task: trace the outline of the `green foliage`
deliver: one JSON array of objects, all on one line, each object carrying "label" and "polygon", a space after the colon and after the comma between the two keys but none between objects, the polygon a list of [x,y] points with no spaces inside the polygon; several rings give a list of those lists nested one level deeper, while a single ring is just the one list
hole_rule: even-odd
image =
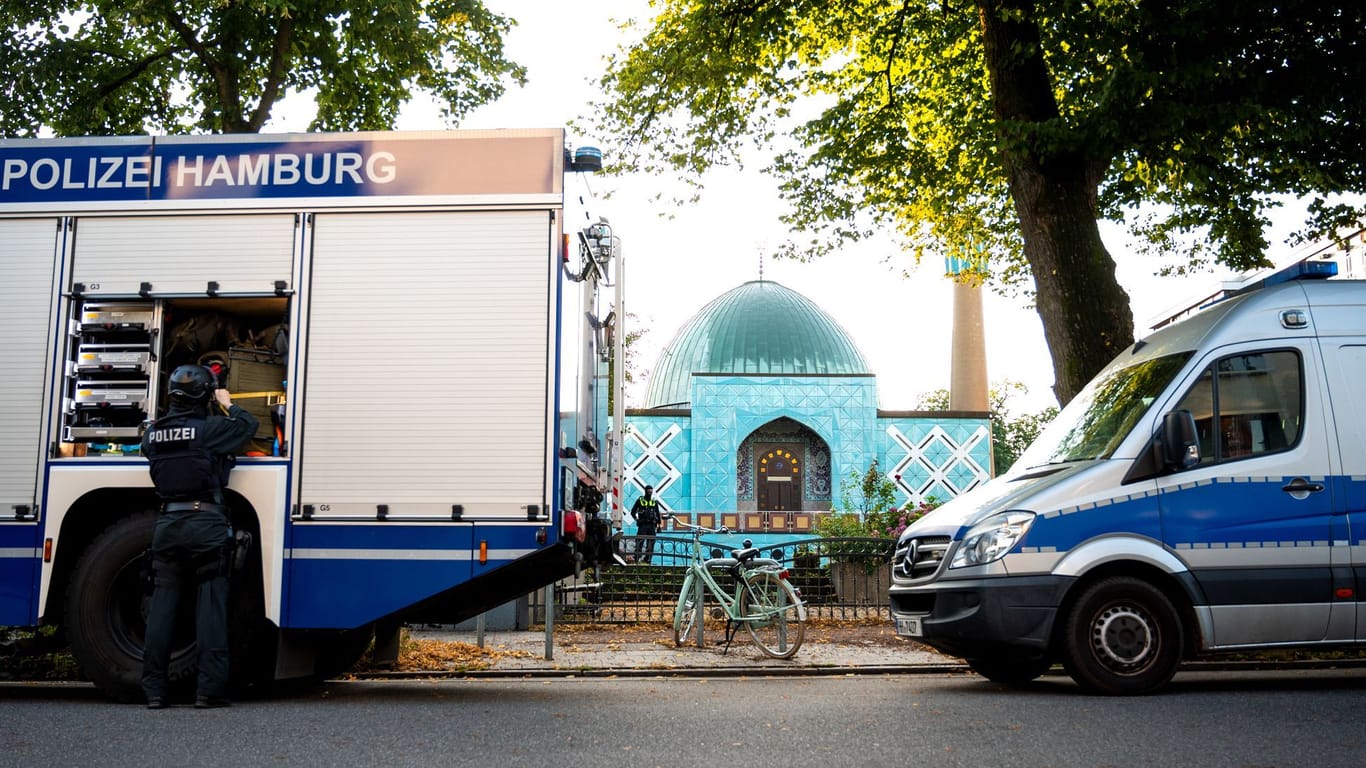
[{"label": "green foliage", "polygon": [[818,535],[827,538],[847,538],[868,536],[869,532],[862,517],[856,513],[838,512],[833,511],[827,514],[818,516],[815,526],[815,530]]},{"label": "green foliage", "polygon": [[896,506],[897,490],[895,483],[878,470],[878,464],[875,459],[865,472],[851,471],[841,484],[841,509],[819,516],[815,524],[815,532],[825,538],[857,538],[862,537],[895,538],[911,523],[938,506],[939,502],[931,498],[917,506],[909,505],[900,509]]},{"label": "green foliage", "polygon": [[883,537],[896,538],[911,524],[939,506],[940,502],[936,498],[930,497],[918,505],[908,505],[900,509],[892,508],[868,514],[866,522],[872,535]]},{"label": "green foliage", "polygon": [[590,130],[622,153],[611,167],[649,171],[695,181],[712,166],[741,164],[753,151],[765,152],[790,209],[785,217],[794,234],[784,253],[810,259],[883,231],[895,232],[912,258],[985,252],[995,282],[1027,289],[1032,279],[1063,403],[1132,339],[1133,321],[1095,219],[1125,221],[1164,248],[1184,236],[1207,242],[1206,256],[1237,270],[1266,264],[1265,215],[1286,195],[1313,198],[1305,235],[1326,234],[1363,211],[1335,196],[1366,191],[1366,170],[1357,148],[1366,143],[1366,100],[1348,97],[1344,88],[1366,77],[1359,31],[1366,26],[1366,5],[1294,0],[1240,3],[1200,0],[1175,3],[980,0],[970,3],[816,0],[758,4],[739,0],[663,0],[641,39],[611,58]]},{"label": "green foliage", "polygon": [[504,58],[503,36],[514,22],[489,11],[480,0],[395,0],[379,4],[349,0],[65,0],[50,4],[16,0],[0,0],[0,22],[10,39],[0,52],[0,136],[35,136],[45,127],[59,135],[219,132],[259,132],[280,99],[290,92],[312,92],[318,107],[312,130],[374,130],[391,128],[403,103],[417,90],[434,95],[451,123],[502,94],[507,82],[525,83],[525,69]]},{"label": "green foliage", "polygon": [[895,505],[897,490],[893,481],[878,470],[878,463],[875,459],[863,473],[853,469],[842,481],[840,494],[842,511],[855,514],[862,518],[871,512],[890,508]]},{"label": "green foliage", "polygon": [[1059,409],[1053,406],[1049,406],[1040,411],[1011,418],[997,418],[994,411],[992,421],[993,457],[995,472],[1001,474],[1008,470],[1028,446],[1033,443],[1043,429],[1058,415]]},{"label": "green foliage", "polygon": [[47,625],[35,629],[6,627],[0,627],[0,680],[52,680],[75,681],[84,679],[69,649],[59,636],[55,626]]},{"label": "green foliage", "polygon": [[[1014,415],[1010,406],[1011,399],[1016,396],[1022,397],[1028,394],[1027,386],[1019,382],[1004,380],[992,386],[988,394],[990,408],[989,421],[991,432],[993,463],[993,472],[998,475],[1006,472],[1020,455],[1058,414],[1058,408],[1050,406],[1033,413]],[[921,396],[917,409],[933,411],[949,410],[950,394],[947,389],[939,389]]]}]

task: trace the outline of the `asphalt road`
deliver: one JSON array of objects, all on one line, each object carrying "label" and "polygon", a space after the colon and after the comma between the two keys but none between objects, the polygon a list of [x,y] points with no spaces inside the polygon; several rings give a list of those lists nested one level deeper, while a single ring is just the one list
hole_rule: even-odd
[{"label": "asphalt road", "polygon": [[173,709],[157,711],[105,702],[88,685],[0,685],[0,765],[9,766],[409,766],[782,766],[920,766],[977,768],[1019,766],[1301,766],[1358,768],[1366,763],[1359,718],[1366,709],[1366,670],[1325,671],[1182,674],[1162,696],[1120,699],[1083,696],[1067,678],[1046,677],[1025,691],[1012,691],[964,674],[778,678],[595,678],[340,682],[295,698],[240,702],[226,710]]}]

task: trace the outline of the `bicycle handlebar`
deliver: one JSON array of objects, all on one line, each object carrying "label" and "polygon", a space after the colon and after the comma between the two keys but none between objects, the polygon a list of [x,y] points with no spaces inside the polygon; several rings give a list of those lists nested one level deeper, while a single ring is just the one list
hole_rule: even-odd
[{"label": "bicycle handlebar", "polygon": [[661,515],[661,519],[671,519],[676,526],[702,533],[702,532],[716,534],[728,534],[732,532],[724,525],[717,528],[710,528],[697,524],[686,522],[678,519],[671,513],[665,513]]}]

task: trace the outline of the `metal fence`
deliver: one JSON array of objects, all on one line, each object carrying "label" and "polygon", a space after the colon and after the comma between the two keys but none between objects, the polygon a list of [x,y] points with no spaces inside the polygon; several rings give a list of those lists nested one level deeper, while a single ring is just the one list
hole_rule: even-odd
[{"label": "metal fence", "polygon": [[[881,538],[805,538],[765,544],[760,555],[777,560],[790,572],[789,578],[807,604],[809,617],[828,619],[890,618],[887,592],[891,582],[891,559],[896,542]],[[556,583],[554,591],[555,621],[570,623],[670,622],[692,552],[692,538],[671,534],[656,536],[650,562],[611,566]],[[737,544],[733,541],[713,541],[703,538],[704,556],[726,557]],[[530,616],[532,623],[545,622],[545,591],[531,595]],[[629,559],[635,551],[635,537],[621,538],[621,554]]]}]

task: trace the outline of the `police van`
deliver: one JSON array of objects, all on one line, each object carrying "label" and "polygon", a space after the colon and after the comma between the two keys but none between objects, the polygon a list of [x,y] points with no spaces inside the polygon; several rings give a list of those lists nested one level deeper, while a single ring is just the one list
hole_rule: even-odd
[{"label": "police van", "polygon": [[[560,379],[575,375],[576,355],[562,356],[564,286],[603,284],[607,271],[595,253],[581,268],[563,225],[565,173],[601,167],[591,151],[568,156],[563,129],[0,140],[0,350],[0,627],[59,627],[85,674],[112,697],[138,698],[148,549],[158,504],[138,441],[167,403],[166,376],[180,363],[204,364],[262,424],[233,471],[227,492],[233,527],[243,535],[233,585],[234,675],[245,684],[328,675],[355,662],[380,627],[393,632],[406,621],[459,622],[561,578],[583,563],[584,517],[570,507],[573,470],[563,464],[558,413],[581,407],[580,424],[593,426],[594,403],[560,403]],[[184,680],[192,665],[193,627],[184,627],[172,659],[172,680]]]},{"label": "police van", "polygon": [[903,532],[894,555],[890,600],[897,633],[965,659],[975,671],[996,682],[1021,683],[1037,678],[1057,661],[1084,690],[1107,694],[1143,694],[1163,687],[1184,659],[1222,652],[1290,647],[1349,648],[1366,644],[1366,619],[1361,596],[1366,569],[1366,314],[1366,282],[1325,278],[1337,273],[1334,262],[1306,261],[1135,342],[1100,372],[1061,412],[1007,473],[934,511]]}]

